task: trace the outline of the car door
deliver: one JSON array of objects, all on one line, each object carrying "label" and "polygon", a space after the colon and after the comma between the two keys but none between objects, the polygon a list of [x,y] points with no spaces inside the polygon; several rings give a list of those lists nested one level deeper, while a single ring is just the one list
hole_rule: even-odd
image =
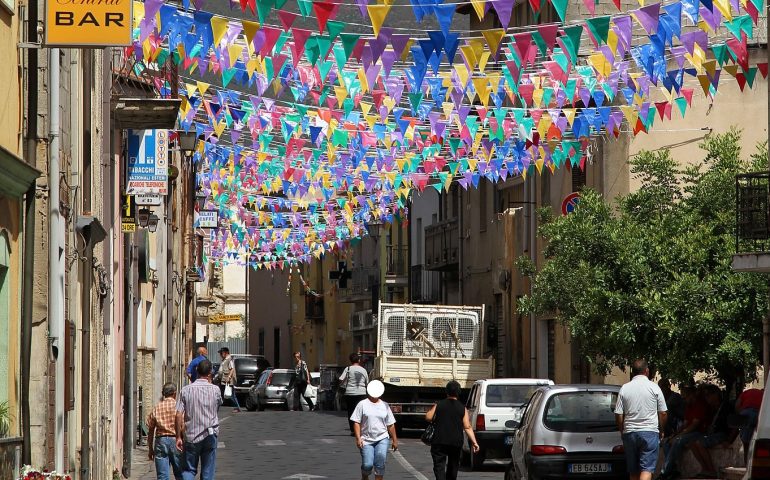
[{"label": "car door", "polygon": [[[478,395],[480,391],[480,384],[477,383],[473,385],[467,399],[466,408],[468,411],[469,421],[475,433],[476,417],[478,413]],[[463,446],[464,449],[467,450],[467,441]]]},{"label": "car door", "polygon": [[530,448],[531,433],[537,418],[536,412],[539,411],[543,396],[543,391],[538,391],[534,393],[526,407],[519,426],[514,435],[514,439],[512,449],[512,459],[516,469],[522,479],[527,478],[525,460],[525,456]]}]

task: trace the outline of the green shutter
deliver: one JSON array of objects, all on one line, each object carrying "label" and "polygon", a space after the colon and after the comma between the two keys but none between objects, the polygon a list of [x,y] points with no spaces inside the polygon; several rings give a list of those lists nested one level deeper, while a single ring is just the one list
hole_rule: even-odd
[{"label": "green shutter", "polygon": [[0,232],[0,402],[8,402],[9,371],[8,367],[9,327],[10,295],[10,280],[9,276],[10,256],[10,250],[7,238],[4,232]]}]

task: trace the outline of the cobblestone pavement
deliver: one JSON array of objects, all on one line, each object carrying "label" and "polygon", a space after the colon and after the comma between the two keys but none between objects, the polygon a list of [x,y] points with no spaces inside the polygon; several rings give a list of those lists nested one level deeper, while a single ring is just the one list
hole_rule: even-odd
[{"label": "cobblestone pavement", "polygon": [[[339,412],[292,412],[276,411],[231,413],[231,408],[223,407],[220,411],[221,425],[217,458],[217,480],[240,480],[245,479],[278,480],[286,479],[309,480],[326,478],[336,480],[346,479],[359,480],[360,454],[347,430],[347,422]],[[385,478],[389,480],[433,480],[432,463],[428,448],[420,442],[418,432],[407,432],[400,439],[400,447],[397,453],[389,455]],[[135,480],[154,480],[154,468],[147,460],[147,451],[144,447],[134,450],[131,478]],[[481,472],[461,472],[459,478],[466,480],[475,479],[503,479],[506,461],[487,461]]]}]

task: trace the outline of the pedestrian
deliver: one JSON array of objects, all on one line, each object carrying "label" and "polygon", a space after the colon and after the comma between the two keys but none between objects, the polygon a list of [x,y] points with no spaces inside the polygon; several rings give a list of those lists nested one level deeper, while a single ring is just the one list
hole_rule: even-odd
[{"label": "pedestrian", "polygon": [[686,448],[690,447],[694,442],[702,438],[706,431],[707,427],[711,422],[711,413],[706,403],[699,394],[695,387],[682,387],[682,395],[685,401],[685,411],[684,422],[678,431],[663,444],[665,459],[659,479],[666,480],[678,477],[677,465]]},{"label": "pedestrian", "polygon": [[182,388],[176,409],[177,449],[184,452],[183,473],[182,480],[194,480],[198,471],[198,465],[200,462],[200,480],[213,480],[215,472],[217,441],[219,430],[218,407],[223,404],[219,387],[211,383],[212,371],[212,363],[207,359],[201,361],[197,366],[197,377],[196,381]]},{"label": "pedestrian", "polygon": [[651,480],[656,469],[660,440],[666,424],[667,409],[665,399],[659,386],[653,382],[649,380],[649,370],[647,362],[642,359],[637,359],[631,364],[632,380],[621,387],[615,409],[616,422],[621,433],[627,462],[627,468],[631,480]]},{"label": "pedestrian", "polygon": [[302,360],[300,352],[295,352],[294,357],[296,362],[295,369],[295,385],[294,406],[294,410],[302,411],[300,396],[304,397],[310,411],[314,410],[315,408],[311,398],[306,395],[307,387],[310,382],[310,373],[306,362]]},{"label": "pedestrian", "polygon": [[166,383],[162,389],[162,399],[151,411],[146,420],[148,428],[148,442],[149,460],[154,460],[157,480],[170,480],[170,468],[176,480],[182,480],[181,456],[176,447],[176,440],[177,434],[175,421],[177,388],[173,383]]},{"label": "pedestrian", "polygon": [[197,381],[197,365],[204,360],[207,360],[207,348],[203,345],[199,345],[197,348],[198,355],[194,358],[191,361],[188,365],[186,372],[187,377],[190,383]]},{"label": "pedestrian", "polygon": [[733,443],[738,434],[737,430],[730,428],[728,418],[734,408],[731,402],[723,398],[723,394],[717,385],[708,384],[704,388],[705,401],[713,413],[711,424],[707,428],[705,435],[691,443],[691,450],[701,467],[701,472],[695,478],[718,478],[718,473],[710,454],[710,449],[714,447],[729,448]]},{"label": "pedestrian", "polygon": [[665,429],[665,437],[673,435],[679,428],[684,418],[684,401],[680,394],[672,390],[670,380],[663,378],[659,380],[658,384],[662,391],[666,402],[667,410],[667,419]]},{"label": "pedestrian", "polygon": [[740,436],[743,447],[745,464],[747,464],[748,459],[749,445],[753,434],[756,429],[759,412],[761,406],[764,393],[764,389],[748,388],[741,393],[736,402],[736,412],[744,418],[744,423],[740,429]]},{"label": "pedestrian", "polygon": [[427,412],[425,417],[428,422],[432,422],[434,426],[434,435],[431,444],[431,455],[433,460],[435,480],[456,480],[459,470],[461,450],[464,441],[463,430],[467,436],[473,454],[480,450],[470,423],[468,413],[463,403],[458,400],[461,392],[461,385],[456,381],[452,380],[446,384],[446,394],[447,398],[440,401]]},{"label": "pedestrian", "polygon": [[346,404],[350,433],[352,437],[354,435],[353,422],[350,418],[355,408],[359,402],[367,398],[366,388],[369,381],[367,370],[360,366],[360,355],[357,353],[352,353],[349,357],[351,365],[345,368],[341,376],[339,377],[340,385],[344,390],[344,399]]},{"label": "pedestrian", "polygon": [[233,412],[241,412],[241,408],[235,391],[236,379],[236,372],[233,359],[229,351],[229,347],[221,347],[218,352],[222,360],[219,371],[217,375],[220,377],[221,383],[226,389],[229,384],[232,394],[230,398],[231,401],[235,407]]},{"label": "pedestrian", "polygon": [[369,383],[367,387],[367,398],[358,404],[350,418],[354,423],[354,435],[362,457],[361,472],[361,480],[369,480],[370,473],[374,472],[375,480],[382,480],[384,476],[386,460],[389,447],[395,452],[398,448],[398,441],[395,426],[395,419],[389,405],[380,399],[385,389],[384,384],[377,379]]}]

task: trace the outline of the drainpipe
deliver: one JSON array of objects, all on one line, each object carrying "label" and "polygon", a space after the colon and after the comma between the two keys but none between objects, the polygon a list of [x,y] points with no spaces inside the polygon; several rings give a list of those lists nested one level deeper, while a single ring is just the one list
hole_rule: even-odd
[{"label": "drainpipe", "polygon": [[60,53],[58,48],[50,48],[48,61],[49,75],[49,191],[48,205],[49,221],[48,244],[49,252],[48,293],[49,309],[48,307],[49,339],[51,346],[51,353],[55,362],[55,414],[54,463],[56,471],[64,471],[65,374],[66,375],[64,350],[65,346],[64,329],[63,287],[64,283],[63,247],[60,243],[64,236],[60,210],[60,110]]},{"label": "drainpipe", "polygon": [[[536,211],[535,176],[533,173],[525,182],[525,191],[529,213],[527,228],[528,232],[529,254],[532,264],[536,265],[537,260]],[[530,338],[530,373],[533,378],[538,377],[537,354],[537,322],[535,314],[531,313],[529,316]],[[532,296],[534,292],[534,279],[530,277],[529,284],[529,295]]]},{"label": "drainpipe", "polygon": [[[26,195],[26,201],[24,241],[24,271],[28,273],[24,276],[22,313],[23,319],[21,349],[22,353],[21,368],[21,394],[22,398],[21,413],[22,433],[24,440],[22,447],[22,462],[26,465],[31,464],[30,400],[29,396],[32,325],[33,316],[32,311],[32,303],[34,283],[34,254],[36,182],[30,188]],[[27,89],[26,148],[25,159],[28,163],[34,159],[34,167],[37,162],[38,94],[38,49],[27,49]],[[32,1],[27,4],[27,42],[36,43],[38,39],[38,2]]]}]

